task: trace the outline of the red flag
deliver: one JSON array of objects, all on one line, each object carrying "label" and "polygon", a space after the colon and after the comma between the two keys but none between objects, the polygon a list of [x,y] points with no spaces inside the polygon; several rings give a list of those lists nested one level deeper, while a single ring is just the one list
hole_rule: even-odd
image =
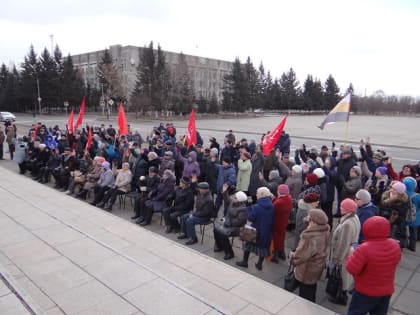
[{"label": "red flag", "polygon": [[37,139],[37,131],[39,126],[37,125],[39,124],[35,124],[33,131],[33,141],[35,142]]},{"label": "red flag", "polygon": [[121,101],[119,108],[118,119],[119,131],[119,135],[127,135],[128,133],[128,129],[127,122],[123,106],[122,102]]},{"label": "red flag", "polygon": [[197,143],[197,139],[196,132],[195,117],[195,113],[193,108],[190,115],[189,123],[188,124],[186,137],[185,141],[186,141],[188,147],[190,147]]},{"label": "red flag", "polygon": [[75,125],[74,124],[74,129],[77,129],[82,123],[85,110],[85,97],[83,97],[82,103],[80,108],[78,118]]},{"label": "red flag", "polygon": [[287,114],[281,121],[277,127],[271,131],[266,135],[265,136],[262,142],[264,156],[268,156],[277,143],[281,135],[285,125],[287,118]]},{"label": "red flag", "polygon": [[86,150],[89,150],[91,148],[92,142],[92,128],[93,127],[89,128],[88,135],[87,143],[86,144]]},{"label": "red flag", "polygon": [[74,122],[74,114],[73,109],[70,114],[68,119],[67,126],[69,134],[72,134],[74,131],[73,120]]}]

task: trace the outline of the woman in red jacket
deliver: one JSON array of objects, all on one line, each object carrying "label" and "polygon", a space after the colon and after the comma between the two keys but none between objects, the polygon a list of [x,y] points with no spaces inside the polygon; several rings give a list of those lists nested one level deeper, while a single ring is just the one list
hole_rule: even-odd
[{"label": "woman in red jacket", "polygon": [[365,221],[362,228],[365,241],[358,247],[353,252],[352,248],[347,259],[346,267],[349,273],[353,275],[355,284],[355,288],[349,308],[348,315],[371,314],[382,315],[386,315],[388,309],[391,296],[394,292],[394,284],[396,268],[401,258],[401,250],[399,244],[395,240],[390,238],[390,224],[388,220],[379,216],[373,216]]},{"label": "woman in red jacket", "polygon": [[279,258],[285,261],[286,257],[284,250],[284,246],[286,231],[288,225],[288,221],[293,205],[292,197],[289,193],[289,189],[287,185],[283,184],[278,186],[277,193],[278,197],[273,199],[274,211],[274,218],[273,235],[272,233],[274,247],[273,251],[273,255],[270,261],[277,263]]}]

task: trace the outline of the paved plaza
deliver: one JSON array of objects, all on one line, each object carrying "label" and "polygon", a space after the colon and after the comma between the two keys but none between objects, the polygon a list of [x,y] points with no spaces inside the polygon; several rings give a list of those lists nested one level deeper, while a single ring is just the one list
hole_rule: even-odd
[{"label": "paved plaza", "polygon": [[[251,256],[249,270],[239,269],[233,264],[242,257],[241,242],[236,238],[234,242],[235,259],[227,262],[223,261],[223,254],[213,252],[212,229],[207,225],[203,243],[187,247],[177,240],[175,234],[165,234],[158,215],[154,216],[152,225],[145,228],[131,223],[132,207],[129,200],[119,206],[118,201],[111,214],[17,173],[17,166],[11,161],[5,160],[0,163],[0,271],[0,314],[215,314],[219,313],[228,314],[346,314],[347,308],[330,303],[325,296],[325,278],[319,283],[317,293],[317,306],[281,289],[288,262],[277,264],[264,262],[262,272],[254,268],[255,256]],[[360,117],[359,126],[353,120],[353,127],[357,132],[350,140],[371,135],[372,142],[397,148],[403,158],[414,160],[420,158],[419,143],[415,130],[419,119],[394,119],[395,129],[383,129],[383,133],[377,132],[384,120],[366,129],[364,117]],[[390,314],[419,314],[418,305],[420,298],[420,254],[404,250],[395,281],[396,289],[391,302]],[[239,130],[238,135],[257,134],[262,127],[272,128],[276,123],[273,117],[254,119],[251,129],[247,127],[243,120],[208,120],[196,123],[204,130],[203,135],[224,134],[226,129]],[[302,138],[325,139],[316,132],[311,134],[305,118],[290,118],[287,132]],[[130,125],[149,130],[157,122],[135,122]],[[286,244],[288,250],[293,242],[294,233],[287,233]]]}]

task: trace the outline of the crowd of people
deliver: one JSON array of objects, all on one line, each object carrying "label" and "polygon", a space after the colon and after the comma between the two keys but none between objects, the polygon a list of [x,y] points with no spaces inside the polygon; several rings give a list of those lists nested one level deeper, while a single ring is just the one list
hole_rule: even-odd
[{"label": "crowd of people", "polygon": [[[214,222],[214,252],[224,252],[224,260],[232,259],[235,255],[229,238],[240,235],[240,230],[249,224],[257,231],[255,240],[243,242],[243,258],[235,264],[247,269],[251,252],[259,257],[255,267],[260,271],[267,256],[274,263],[289,258],[293,263],[300,296],[315,302],[317,283],[326,267],[339,267],[342,278],[342,299],[330,298],[334,303],[347,304],[348,291],[353,293],[348,314],[359,314],[361,301],[365,301],[365,311],[387,309],[393,290],[395,270],[404,248],[416,252],[416,243],[419,239],[420,213],[419,177],[420,165],[404,165],[400,171],[394,170],[391,158],[382,150],[373,148],[368,139],[360,142],[358,155],[348,144],[306,148],[304,144],[292,152],[290,137],[285,131],[269,155],[264,156],[262,145],[253,140],[243,138],[238,141],[230,129],[220,145],[215,137],[209,137],[207,146],[199,134],[196,146],[187,147],[172,123],[161,124],[153,129],[145,139],[136,131],[120,136],[112,126],[88,126],[71,134],[60,130],[59,126],[50,127],[38,122],[24,137],[17,137],[16,127],[12,124],[6,127],[6,134],[0,130],[0,141],[7,141],[11,158],[17,162],[21,174],[29,172],[33,179],[46,184],[54,178],[55,187],[85,201],[93,193],[91,205],[111,211],[119,195],[127,195],[134,200],[133,221],[142,226],[151,224],[154,213],[161,212],[167,233],[179,233],[178,239],[186,239],[186,246],[198,243],[195,226]],[[289,254],[285,252],[285,231],[295,229],[294,246]]]}]

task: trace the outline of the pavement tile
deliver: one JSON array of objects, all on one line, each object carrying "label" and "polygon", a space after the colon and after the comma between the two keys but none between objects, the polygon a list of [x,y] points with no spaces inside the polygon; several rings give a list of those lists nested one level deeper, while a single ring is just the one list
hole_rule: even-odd
[{"label": "pavement tile", "polygon": [[245,308],[241,309],[237,314],[246,315],[268,315],[271,314],[258,307],[252,304],[248,304]]},{"label": "pavement tile", "polygon": [[0,297],[8,294],[11,293],[10,289],[6,286],[4,282],[0,280]]},{"label": "pavement tile", "polygon": [[128,247],[132,245],[131,243],[112,233],[110,232],[104,231],[101,233],[95,234],[94,238],[102,242],[115,249],[120,250],[123,248]]},{"label": "pavement tile", "polygon": [[184,247],[174,243],[168,245],[167,241],[163,247],[155,254],[165,259],[170,261],[174,264],[182,268],[187,268],[205,259],[195,253],[191,250],[189,250]]},{"label": "pavement tile", "polygon": [[65,314],[62,310],[61,311],[59,307],[54,307],[49,309],[45,311],[44,310],[45,315],[65,315]]},{"label": "pavement tile", "polygon": [[176,315],[195,314],[197,315],[206,313],[212,309],[202,302],[175,287],[162,279],[157,279],[145,284],[124,295],[128,300],[139,308],[143,312],[147,314],[167,314]]},{"label": "pavement tile", "polygon": [[139,286],[144,283],[157,278],[157,276],[129,260],[120,256],[114,256],[92,264],[85,267],[85,270],[91,274],[97,279],[114,290],[119,294],[123,294]]},{"label": "pavement tile", "polygon": [[420,293],[420,273],[416,272],[417,273],[414,273],[412,277],[408,283],[406,287],[414,291],[416,291]]},{"label": "pavement tile", "polygon": [[230,291],[260,308],[271,313],[276,313],[283,308],[294,299],[296,298],[296,296],[282,289],[275,287],[268,283],[263,282],[256,278],[252,277],[243,282],[236,287],[231,290]]},{"label": "pavement tile", "polygon": [[188,267],[188,271],[222,288],[229,290],[240,283],[246,280],[250,276],[236,269],[231,268],[220,262],[216,262],[212,260],[204,258],[195,264]]},{"label": "pavement tile", "polygon": [[332,315],[337,313],[328,310],[316,304],[310,302],[304,299],[298,297],[292,301],[283,308],[276,314],[281,315]]},{"label": "pavement tile", "polygon": [[45,293],[41,291],[39,287],[27,277],[20,277],[16,279],[15,280],[21,289],[27,293],[32,299],[41,309],[45,311],[54,307],[56,305],[55,304]]},{"label": "pavement tile", "polygon": [[95,236],[96,235],[104,232],[105,230],[97,225],[87,221],[85,218],[76,217],[71,219],[65,220],[66,224],[70,225],[71,226],[85,234],[87,234],[91,236]]},{"label": "pavement tile", "polygon": [[400,294],[393,305],[392,304],[392,308],[398,311],[400,311],[407,314],[419,314],[419,309],[420,293],[409,289],[402,289],[402,290]]},{"label": "pavement tile", "polygon": [[409,270],[401,267],[397,267],[397,269],[394,283],[400,286],[405,286],[413,274],[413,270]]},{"label": "pavement tile", "polygon": [[93,306],[108,300],[112,298],[116,297],[115,293],[96,280],[92,280],[72,289],[64,292],[54,298],[54,300],[59,307],[67,314],[76,314],[80,312],[88,309]]},{"label": "pavement tile", "polygon": [[219,287],[205,280],[200,279],[189,284],[186,288],[199,296],[204,298],[209,305],[213,306],[224,314],[232,314],[236,313],[247,305],[248,303],[246,300],[242,299],[234,294]]},{"label": "pavement tile", "polygon": [[1,297],[0,298],[0,314],[11,315],[17,315],[30,314],[22,304],[18,298],[12,293],[9,294]]},{"label": "pavement tile", "polygon": [[107,248],[91,239],[87,238],[82,238],[56,247],[57,250],[80,266],[85,266],[97,262],[99,262],[106,258],[116,255],[116,253]]},{"label": "pavement tile", "polygon": [[61,223],[57,220],[48,215],[41,212],[36,212],[29,215],[20,216],[15,218],[16,222],[17,221],[28,230],[33,230],[43,228]]},{"label": "pavement tile", "polygon": [[35,230],[32,232],[47,243],[53,246],[63,244],[67,242],[73,241],[85,237],[83,234],[63,224],[59,224],[47,227]]},{"label": "pavement tile", "polygon": [[404,253],[398,266],[403,268],[411,270],[415,270],[419,265],[420,264],[420,260],[417,256],[409,254]]},{"label": "pavement tile", "polygon": [[35,236],[25,229],[15,223],[2,227],[1,232],[2,237],[0,239],[0,248],[16,244],[25,241],[33,239],[35,239]]},{"label": "pavement tile", "polygon": [[94,305],[85,310],[81,311],[78,315],[123,315],[140,314],[138,309],[134,306],[125,300],[118,296],[115,296],[111,298]]}]

